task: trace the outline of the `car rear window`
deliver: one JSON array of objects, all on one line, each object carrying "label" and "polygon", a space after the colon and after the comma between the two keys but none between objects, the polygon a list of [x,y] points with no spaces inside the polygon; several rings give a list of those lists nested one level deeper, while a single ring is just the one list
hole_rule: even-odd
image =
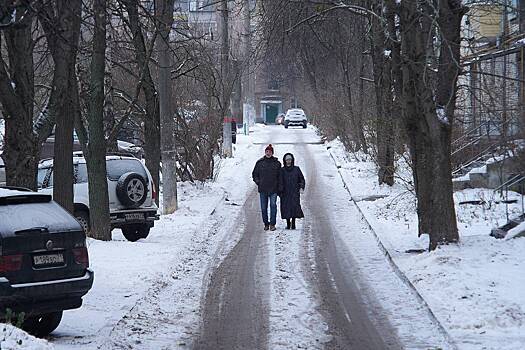
[{"label": "car rear window", "polygon": [[107,170],[108,178],[113,181],[118,181],[121,176],[126,173],[130,172],[134,172],[140,174],[145,179],[149,178],[148,177],[143,165],[139,160],[127,159],[115,159],[113,160],[107,160],[106,165],[107,163]]},{"label": "car rear window", "polygon": [[9,205],[0,205],[0,233],[13,233],[17,231],[27,230],[33,228],[47,228],[50,232],[54,232],[76,228],[75,219],[67,213],[64,209],[54,202],[49,201],[42,203],[24,203]]}]

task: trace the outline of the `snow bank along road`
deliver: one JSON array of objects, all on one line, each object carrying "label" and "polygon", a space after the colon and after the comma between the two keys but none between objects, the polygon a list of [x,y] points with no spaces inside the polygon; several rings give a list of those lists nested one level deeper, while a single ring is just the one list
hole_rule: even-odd
[{"label": "snow bank along road", "polygon": [[[155,273],[145,273],[135,268],[123,278],[116,272],[102,270],[98,278],[116,278],[104,281],[104,287],[113,288],[110,298],[104,298],[105,289],[93,290],[98,304],[87,302],[85,307],[78,312],[87,318],[76,327],[63,328],[53,341],[59,348],[126,349],[257,349],[454,349],[429,315],[428,311],[396,275],[378,247],[368,227],[351,201],[326,150],[312,128],[302,129],[257,126],[249,137],[240,137],[234,160],[227,160],[215,185],[204,189],[212,192],[213,197],[196,195],[184,205],[185,213],[163,218],[159,226],[163,231],[138,244],[152,244],[145,255],[139,248],[132,251],[136,262],[140,261]],[[273,143],[278,157],[289,151],[293,152],[306,177],[307,189],[302,201],[307,219],[299,220],[298,230],[284,230],[282,221],[278,221],[278,231],[264,232],[259,214],[258,195],[249,175],[257,158],[262,156],[265,143]],[[111,309],[98,321],[93,313]],[[219,203],[212,216],[204,215],[214,204]],[[130,302],[122,302],[121,285]],[[79,329],[81,325],[90,325],[90,330],[83,333]],[[225,188],[228,201],[218,201]],[[161,257],[154,256],[157,249]]]}]

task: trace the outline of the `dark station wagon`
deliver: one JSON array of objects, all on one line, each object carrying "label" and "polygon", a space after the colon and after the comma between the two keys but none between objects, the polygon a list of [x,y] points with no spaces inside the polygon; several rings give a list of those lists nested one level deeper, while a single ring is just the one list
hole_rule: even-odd
[{"label": "dark station wagon", "polygon": [[0,188],[0,320],[5,321],[7,313],[24,314],[22,328],[36,336],[43,337],[55,330],[61,321],[63,310],[79,308],[82,303],[82,298],[92,287],[94,275],[90,268],[85,234],[81,226],[73,216],[52,200],[51,196],[21,189]]}]

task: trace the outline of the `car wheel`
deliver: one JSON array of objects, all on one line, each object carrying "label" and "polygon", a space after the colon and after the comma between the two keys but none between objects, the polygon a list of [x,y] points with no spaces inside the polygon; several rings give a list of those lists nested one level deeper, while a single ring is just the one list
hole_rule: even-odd
[{"label": "car wheel", "polygon": [[287,129],[289,125],[287,122],[285,122],[284,127]]},{"label": "car wheel", "polygon": [[305,122],[303,125],[303,128],[307,128],[307,124]]},{"label": "car wheel", "polygon": [[90,229],[90,221],[89,214],[87,211],[83,210],[78,210],[80,211],[75,211],[74,214],[75,217],[82,227],[86,235],[87,235]]},{"label": "car wheel", "polygon": [[138,207],[144,203],[147,197],[148,189],[146,181],[141,174],[130,172],[124,174],[119,178],[116,189],[118,199],[123,205],[127,207],[134,208]]},{"label": "car wheel", "polygon": [[123,234],[125,238],[129,241],[134,242],[139,240],[140,239],[145,238],[149,235],[150,229],[150,227],[146,225],[137,224],[135,225],[128,225],[121,228]]},{"label": "car wheel", "polygon": [[22,329],[36,337],[42,338],[50,334],[57,328],[61,321],[63,312],[59,310],[59,312],[50,313],[36,316],[30,317],[25,320],[22,325]]}]

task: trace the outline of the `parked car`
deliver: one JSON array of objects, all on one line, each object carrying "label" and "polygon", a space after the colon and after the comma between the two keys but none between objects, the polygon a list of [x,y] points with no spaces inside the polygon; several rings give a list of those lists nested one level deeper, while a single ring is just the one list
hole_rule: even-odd
[{"label": "parked car", "polygon": [[[131,154],[139,159],[143,157],[144,152],[143,148],[132,143],[120,140],[117,140],[118,153],[119,152],[127,153]],[[40,155],[40,159],[46,159],[53,158],[54,154],[55,132],[54,127],[51,134],[42,145]],[[73,138],[73,152],[81,152],[82,148],[79,140],[75,131]]]},{"label": "parked car", "polygon": [[[158,209],[155,202],[157,195],[151,174],[141,160],[131,156],[114,154],[106,157],[108,191],[109,195],[111,229],[120,228],[125,238],[131,241],[136,241],[142,238],[146,238],[154,225],[154,221],[158,219]],[[81,152],[74,154],[73,160],[74,166],[74,214],[83,227],[85,232],[89,232],[89,221],[90,208],[88,186],[88,178],[86,161]],[[53,160],[45,160],[40,162],[38,172],[38,182],[39,192],[43,193],[52,194],[53,190]]]},{"label": "parked car", "polygon": [[307,118],[305,112],[301,109],[289,109],[286,113],[284,120],[284,127],[287,128],[290,126],[302,126],[303,128],[307,128]]},{"label": "parked car", "polygon": [[82,303],[82,297],[92,288],[94,273],[89,268],[89,260],[85,234],[81,226],[73,216],[52,200],[51,196],[26,190],[2,187],[0,193],[0,317],[3,323],[9,310],[17,316],[24,312],[22,328],[35,336],[44,337],[56,329],[61,321],[63,310],[79,308]]},{"label": "parked car", "polygon": [[275,120],[275,124],[278,125],[283,125],[284,123],[285,114],[284,113],[280,113],[280,115],[279,113]]}]

